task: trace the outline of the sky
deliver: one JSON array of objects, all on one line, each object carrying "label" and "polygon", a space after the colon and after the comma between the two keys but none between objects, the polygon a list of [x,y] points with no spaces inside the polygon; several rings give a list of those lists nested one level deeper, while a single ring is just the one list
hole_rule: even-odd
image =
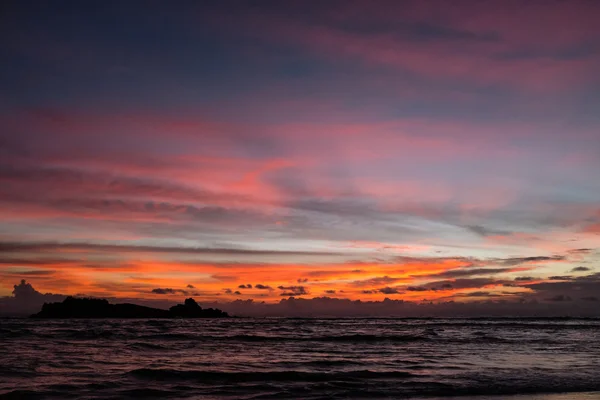
[{"label": "sky", "polygon": [[568,306],[569,313],[595,306],[600,287],[600,3],[593,1],[284,1],[205,1],[51,2],[3,1],[0,16],[0,293],[0,310],[10,311],[20,293],[91,296],[172,303],[191,295],[201,303],[286,305],[289,298],[319,301],[337,299],[346,311],[362,303],[459,304],[455,307],[540,304]]}]

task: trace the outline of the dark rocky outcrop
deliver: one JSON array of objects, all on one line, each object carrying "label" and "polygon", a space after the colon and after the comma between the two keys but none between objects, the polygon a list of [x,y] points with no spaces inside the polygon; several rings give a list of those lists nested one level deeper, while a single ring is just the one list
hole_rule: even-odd
[{"label": "dark rocky outcrop", "polygon": [[77,298],[69,296],[63,302],[53,303],[45,303],[40,312],[31,316],[33,318],[217,318],[230,317],[227,313],[217,309],[202,309],[192,298],[186,299],[184,304],[180,304],[172,307],[168,310],[154,308],[127,303],[121,304],[110,304],[106,299],[82,298]]},{"label": "dark rocky outcrop", "polygon": [[207,309],[202,309],[196,302],[193,298],[189,298],[185,300],[184,305],[179,304],[170,308],[169,311],[172,317],[187,318],[203,318],[207,317],[209,318],[228,317],[228,314],[218,309],[209,308]]}]

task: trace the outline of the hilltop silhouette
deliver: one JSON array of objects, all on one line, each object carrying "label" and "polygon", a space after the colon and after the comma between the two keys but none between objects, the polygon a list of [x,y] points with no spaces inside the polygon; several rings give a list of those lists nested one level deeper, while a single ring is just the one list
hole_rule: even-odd
[{"label": "hilltop silhouette", "polygon": [[169,310],[165,310],[128,303],[118,304],[110,304],[106,299],[80,298],[69,296],[62,302],[48,303],[44,303],[40,312],[31,316],[33,318],[221,318],[230,317],[227,313],[220,310],[211,308],[203,309],[191,298],[186,299],[184,304],[179,304],[170,308]]}]

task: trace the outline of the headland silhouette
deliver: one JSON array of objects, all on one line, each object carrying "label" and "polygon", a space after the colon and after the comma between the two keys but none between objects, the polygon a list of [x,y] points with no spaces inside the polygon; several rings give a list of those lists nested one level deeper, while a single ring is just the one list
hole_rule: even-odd
[{"label": "headland silhouette", "polygon": [[222,310],[210,308],[204,309],[198,305],[193,298],[186,299],[184,303],[172,307],[168,310],[153,308],[129,303],[117,304],[110,304],[106,299],[86,298],[78,298],[69,296],[62,302],[48,303],[44,303],[41,311],[31,316],[33,318],[226,318],[230,316]]}]

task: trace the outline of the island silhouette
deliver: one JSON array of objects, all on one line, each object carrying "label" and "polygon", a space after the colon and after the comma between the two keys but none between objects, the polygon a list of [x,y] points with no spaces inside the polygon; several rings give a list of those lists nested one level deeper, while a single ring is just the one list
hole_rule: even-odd
[{"label": "island silhouette", "polygon": [[40,312],[31,315],[31,318],[226,318],[230,316],[222,310],[210,308],[204,309],[198,305],[193,298],[186,299],[184,303],[176,305],[167,310],[138,305],[129,303],[115,304],[110,304],[107,299],[87,298],[78,298],[69,296],[63,302],[44,303]]}]

